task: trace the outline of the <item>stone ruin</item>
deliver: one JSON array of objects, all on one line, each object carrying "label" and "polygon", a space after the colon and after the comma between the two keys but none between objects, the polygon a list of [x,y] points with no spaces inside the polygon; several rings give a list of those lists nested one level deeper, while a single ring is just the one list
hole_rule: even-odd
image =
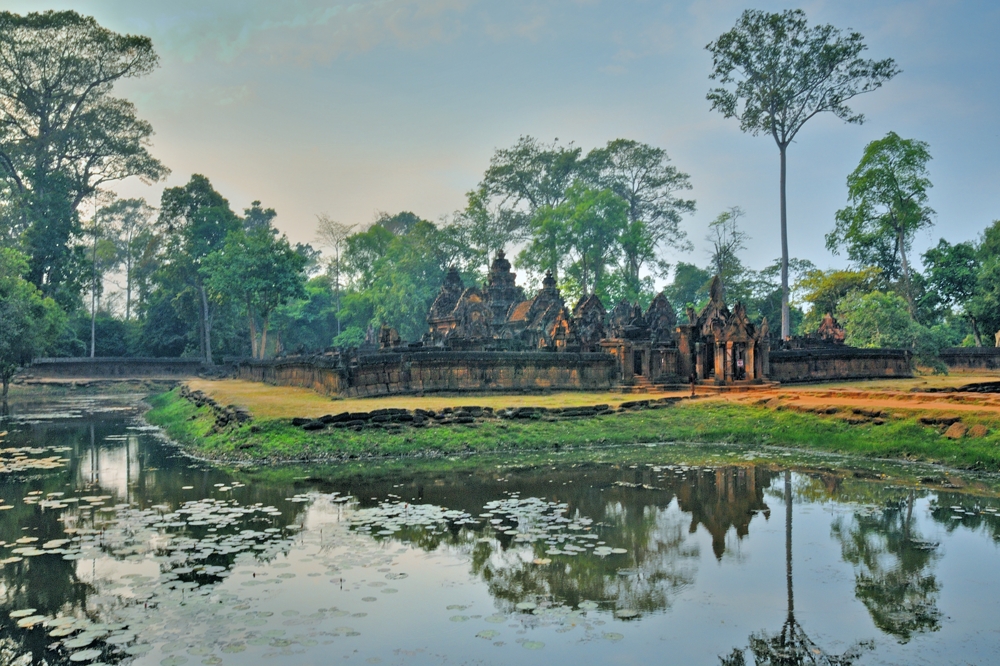
[{"label": "stone ruin", "polygon": [[418,347],[459,351],[534,351],[604,353],[614,357],[620,370],[620,382],[627,384],[686,380],[693,374],[699,380],[722,382],[758,381],[767,376],[767,322],[758,327],[750,322],[742,305],[737,303],[732,311],[726,306],[718,278],[713,280],[710,303],[699,313],[688,311],[689,325],[678,326],[676,313],[665,294],[659,293],[644,312],[638,304],[622,300],[609,313],[596,295],[586,295],[570,312],[551,273],[546,273],[540,290],[531,298],[525,300],[523,290],[517,286],[510,264],[501,251],[492,264],[485,286],[465,288],[457,269],[450,269],[427,315],[428,330]]}]

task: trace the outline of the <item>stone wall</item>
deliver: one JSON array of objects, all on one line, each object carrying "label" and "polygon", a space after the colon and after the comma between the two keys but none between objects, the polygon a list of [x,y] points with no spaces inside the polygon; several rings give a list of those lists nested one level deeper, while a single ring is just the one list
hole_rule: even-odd
[{"label": "stone wall", "polygon": [[281,385],[307,387],[329,395],[352,397],[378,396],[408,393],[563,390],[606,390],[616,385],[616,362],[610,355],[595,353],[426,351],[422,352],[380,353],[360,357],[357,363],[347,368],[325,364],[321,358],[291,358],[266,361],[241,361],[235,367],[235,377]]},{"label": "stone wall", "polygon": [[951,369],[985,370],[993,370],[1000,369],[1000,348],[994,347],[958,347],[941,350],[940,359]]},{"label": "stone wall", "polygon": [[912,377],[911,354],[908,350],[886,349],[864,349],[845,347],[779,351],[771,351],[769,379],[785,383],[798,382],[899,377]]},{"label": "stone wall", "polygon": [[204,370],[201,359],[153,358],[122,358],[114,357],[88,358],[38,358],[22,374],[40,378],[125,378],[193,376]]}]

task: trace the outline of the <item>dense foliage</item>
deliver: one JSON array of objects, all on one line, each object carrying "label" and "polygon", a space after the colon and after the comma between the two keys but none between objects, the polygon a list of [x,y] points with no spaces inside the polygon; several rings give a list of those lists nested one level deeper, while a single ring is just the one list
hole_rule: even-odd
[{"label": "dense foliage", "polygon": [[[238,214],[205,175],[192,174],[185,185],[167,188],[156,206],[140,198],[118,199],[107,187],[129,176],[156,182],[169,172],[148,150],[153,127],[138,117],[131,102],[113,95],[116,82],[148,74],[158,63],[149,38],[114,33],[73,11],[0,16],[0,148],[0,377],[6,382],[17,368],[39,355],[192,356],[211,362],[221,356],[267,356],[373,343],[382,325],[393,326],[404,340],[417,341],[426,330],[426,314],[449,267],[458,267],[467,285],[481,284],[499,251],[511,253],[529,291],[551,270],[570,305],[585,295],[598,294],[609,309],[622,298],[646,307],[661,284],[683,323],[686,309],[704,306],[713,274],[722,275],[727,301],[744,303],[751,318],[786,322],[789,334],[809,334],[830,313],[842,320],[850,345],[910,347],[931,365],[941,346],[990,343],[1000,324],[1000,222],[993,223],[976,242],[953,243],[943,239],[919,258],[912,257],[914,234],[932,224],[928,144],[891,133],[867,146],[858,167],[847,178],[847,204],[831,222],[830,250],[845,250],[850,265],[823,271],[786,253],[762,270],[751,270],[739,206],[723,211],[705,230],[709,256],[666,264],[665,250],[686,254],[692,247],[680,223],[695,210],[690,181],[662,148],[620,137],[592,149],[522,136],[510,147],[496,150],[462,209],[434,223],[412,212],[380,213],[369,226],[349,225],[319,215],[317,239],[323,254],[307,245],[292,245],[274,228],[279,213],[257,201]],[[845,105],[854,96],[875,89],[897,73],[892,60],[863,60],[863,38],[826,26],[809,27],[801,10],[777,14],[749,11],[710,47],[718,87],[708,95],[715,109],[739,119],[745,132],[771,134],[782,153],[810,116],[826,111],[850,123],[862,120]]]}]

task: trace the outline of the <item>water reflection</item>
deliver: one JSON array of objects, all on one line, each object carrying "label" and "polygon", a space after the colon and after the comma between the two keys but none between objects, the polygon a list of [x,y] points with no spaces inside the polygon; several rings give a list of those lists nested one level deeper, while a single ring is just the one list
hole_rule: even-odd
[{"label": "water reflection", "polygon": [[[751,635],[748,648],[756,666],[798,666],[807,664],[829,666],[852,666],[868,650],[874,648],[873,644],[866,642],[859,643],[839,655],[829,654],[809,637],[795,616],[793,573],[792,532],[793,523],[792,480],[790,471],[784,472],[785,528],[785,570],[787,609],[786,619],[780,630],[772,634],[761,632]],[[723,666],[746,666],[745,649],[735,648],[729,656],[721,657],[720,661]]]},{"label": "water reflection", "polygon": [[[445,461],[401,471],[343,467],[225,471],[186,459],[113,404],[79,402],[35,409],[29,418],[13,419],[4,448],[38,450],[21,456],[52,456],[52,447],[65,447],[65,460],[53,469],[29,469],[0,478],[0,537],[0,663],[54,664],[80,654],[107,662],[182,663],[181,659],[254,664],[270,655],[304,663],[326,660],[341,640],[352,639],[362,655],[385,659],[407,640],[441,645],[441,662],[477,658],[482,647],[559,650],[548,658],[655,660],[663,655],[644,638],[683,624],[695,598],[714,597],[709,625],[679,639],[705,663],[718,663],[718,645],[747,645],[722,658],[722,664],[861,664],[874,644],[857,640],[890,636],[875,648],[881,659],[908,642],[942,632],[941,579],[935,568],[944,555],[934,540],[962,528],[992,540],[1000,524],[990,500],[923,493],[831,473],[804,475],[761,465],[559,462],[449,470]],[[735,584],[749,587],[778,573],[781,527],[771,522],[773,500],[784,513],[784,586],[784,623],[774,632],[754,632],[769,589],[742,604],[726,604]],[[808,602],[804,628],[796,611],[793,581],[792,481],[800,507],[835,507],[818,532],[797,519],[800,558],[795,583],[809,594],[821,581],[835,590],[822,608]],[[820,576],[807,562],[834,545],[846,586]],[[840,622],[854,610],[867,609],[869,628]],[[500,662],[533,661],[506,653]],[[715,589],[716,580],[730,576],[727,587]],[[723,629],[750,624],[732,636]]]},{"label": "water reflection", "polygon": [[938,560],[937,544],[923,538],[913,525],[915,492],[910,489],[905,498],[887,502],[877,509],[854,513],[849,519],[839,518],[832,525],[833,535],[840,541],[844,559],[855,566],[855,595],[865,605],[877,627],[904,642],[909,640],[915,633],[935,631],[940,627],[941,613],[937,607],[941,587],[931,570]]}]

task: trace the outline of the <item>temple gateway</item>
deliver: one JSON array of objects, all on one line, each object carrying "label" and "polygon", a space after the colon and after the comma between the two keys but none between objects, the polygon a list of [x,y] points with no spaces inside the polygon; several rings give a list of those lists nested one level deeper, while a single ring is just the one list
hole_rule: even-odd
[{"label": "temple gateway", "polygon": [[[558,353],[608,354],[616,360],[618,379],[624,385],[675,384],[692,380],[722,384],[759,383],[767,379],[769,372],[768,326],[766,320],[757,325],[749,321],[744,307],[739,302],[731,309],[725,304],[718,275],[712,280],[709,303],[699,312],[687,309],[687,323],[678,325],[676,312],[663,292],[657,295],[644,312],[638,304],[621,301],[608,311],[596,295],[585,296],[570,311],[549,272],[544,276],[542,287],[531,299],[527,299],[502,251],[493,262],[485,285],[465,287],[457,270],[450,269],[427,315],[428,330],[420,342],[406,347],[460,351],[542,351]],[[391,350],[404,344],[388,331],[381,336],[383,350]]]}]

